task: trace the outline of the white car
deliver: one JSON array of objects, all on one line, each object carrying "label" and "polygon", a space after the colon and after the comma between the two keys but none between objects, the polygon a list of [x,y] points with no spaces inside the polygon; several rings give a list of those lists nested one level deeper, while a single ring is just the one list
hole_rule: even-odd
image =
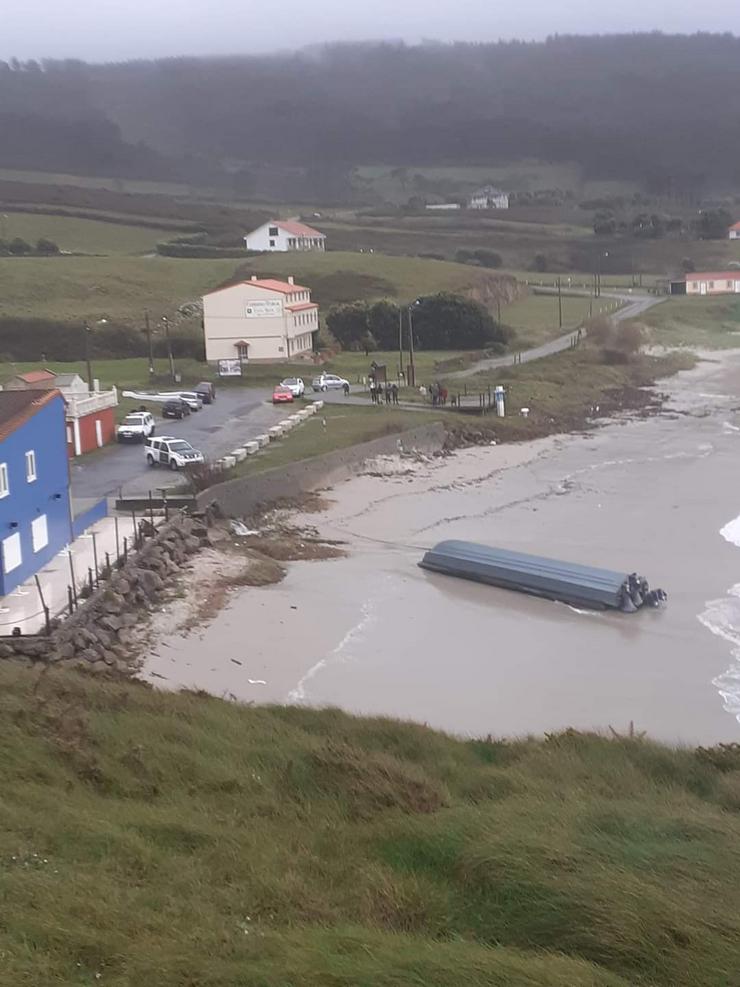
[{"label": "white car", "polygon": [[163,436],[150,439],[146,445],[146,459],[149,466],[166,466],[173,470],[204,462],[203,453],[193,447],[188,441],[172,436]]},{"label": "white car", "polygon": [[281,382],[280,386],[288,388],[295,398],[302,397],[305,391],[305,386],[304,382],[301,378],[291,377],[292,378],[287,378]]},{"label": "white car", "polygon": [[345,379],[333,374],[322,374],[312,380],[312,387],[314,391],[326,391],[330,389],[342,389],[349,386],[349,382]]},{"label": "white car", "polygon": [[131,441],[135,441],[144,442],[154,434],[155,430],[155,421],[152,415],[147,412],[137,412],[127,415],[117,428],[116,435],[118,442]]},{"label": "white car", "polygon": [[203,405],[202,397],[198,392],[183,391],[175,395],[186,403],[192,411],[198,411],[202,409]]}]

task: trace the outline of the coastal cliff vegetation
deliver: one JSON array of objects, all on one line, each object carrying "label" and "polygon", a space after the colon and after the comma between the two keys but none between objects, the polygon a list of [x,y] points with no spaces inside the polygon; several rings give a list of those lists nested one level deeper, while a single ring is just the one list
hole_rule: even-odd
[{"label": "coastal cliff vegetation", "polygon": [[566,731],[539,739],[493,739],[462,740],[407,723],[292,707],[245,707],[201,694],[156,692],[143,686],[50,669],[40,672],[0,665],[1,774],[0,875],[4,899],[0,927],[0,982],[15,985],[157,985],[161,987],[357,987],[361,985],[534,985],[593,987],[730,985],[740,969],[740,754],[736,746],[694,750],[661,747],[620,723],[606,736]]}]

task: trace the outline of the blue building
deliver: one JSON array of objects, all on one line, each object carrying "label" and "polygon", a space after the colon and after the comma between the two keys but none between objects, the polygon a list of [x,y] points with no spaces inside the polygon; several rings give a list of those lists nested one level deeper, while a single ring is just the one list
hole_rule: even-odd
[{"label": "blue building", "polygon": [[44,566],[73,539],[64,398],[57,390],[44,391],[0,391],[0,596],[8,594]]}]

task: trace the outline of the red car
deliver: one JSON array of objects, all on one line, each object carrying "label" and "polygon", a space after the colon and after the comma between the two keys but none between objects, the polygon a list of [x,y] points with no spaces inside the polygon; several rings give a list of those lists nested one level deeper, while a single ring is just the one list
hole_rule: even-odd
[{"label": "red car", "polygon": [[294,400],[294,396],[291,389],[285,386],[278,385],[273,389],[272,402],[273,404],[284,403],[292,403]]}]

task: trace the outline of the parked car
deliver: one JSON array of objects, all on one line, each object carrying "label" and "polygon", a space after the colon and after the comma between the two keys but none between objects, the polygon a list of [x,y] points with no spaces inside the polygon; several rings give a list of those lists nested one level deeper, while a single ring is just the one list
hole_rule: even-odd
[{"label": "parked car", "polygon": [[272,398],[272,404],[285,403],[292,403],[294,400],[294,395],[291,389],[286,386],[280,385],[276,385],[273,391]]},{"label": "parked car", "polygon": [[147,463],[151,466],[168,466],[171,470],[176,470],[186,466],[204,462],[203,453],[196,449],[188,442],[180,438],[168,436],[149,439],[146,444],[146,455]]},{"label": "parked car", "polygon": [[148,412],[136,412],[127,415],[117,428],[116,435],[118,442],[131,441],[135,441],[144,442],[155,433],[155,421],[152,415]]},{"label": "parked car", "polygon": [[175,398],[164,403],[162,407],[162,417],[181,419],[191,414],[190,408],[186,401],[179,398]]},{"label": "parked car", "polygon": [[215,385],[211,382],[205,381],[201,381],[194,388],[195,393],[199,395],[204,404],[210,404],[214,402],[216,398],[216,390]]},{"label": "parked car", "polygon": [[345,379],[336,375],[330,374],[322,374],[312,380],[312,387],[314,391],[326,391],[330,389],[342,389],[350,383]]},{"label": "parked car", "polygon": [[202,409],[203,403],[201,396],[196,391],[183,391],[179,393],[179,398],[187,403],[191,411],[198,411]]},{"label": "parked car", "polygon": [[282,381],[280,386],[289,388],[296,399],[302,397],[305,391],[305,386],[304,382],[301,378],[291,377]]}]

